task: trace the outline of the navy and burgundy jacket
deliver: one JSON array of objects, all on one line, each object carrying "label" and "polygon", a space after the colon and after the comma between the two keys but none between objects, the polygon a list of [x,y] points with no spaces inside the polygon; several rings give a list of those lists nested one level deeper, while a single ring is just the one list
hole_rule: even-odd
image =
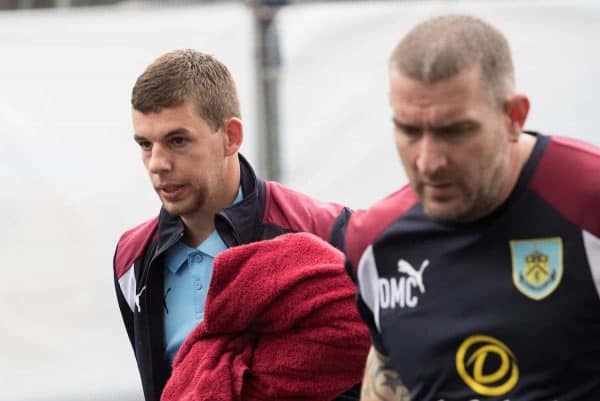
[{"label": "navy and burgundy jacket", "polygon": [[[179,218],[170,214],[163,208],[158,216],[123,233],[117,245],[114,257],[114,278],[118,302],[124,323],[135,354],[146,401],[159,401],[162,391],[171,372],[170,362],[165,359],[163,331],[163,256],[166,250],[177,242],[184,235],[184,227]],[[321,202],[271,181],[265,181],[256,176],[250,164],[240,154],[241,184],[244,197],[242,201],[219,212],[215,217],[215,229],[228,247],[269,239],[290,232],[307,232],[315,234],[338,248],[342,241],[342,230],[351,214],[350,210],[338,204]]]}]

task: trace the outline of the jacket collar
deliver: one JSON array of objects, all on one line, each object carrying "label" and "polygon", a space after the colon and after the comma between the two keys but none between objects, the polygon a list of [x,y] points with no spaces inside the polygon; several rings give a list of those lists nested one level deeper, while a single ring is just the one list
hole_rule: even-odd
[{"label": "jacket collar", "polygon": [[226,245],[230,247],[235,245],[246,244],[255,241],[260,225],[265,197],[264,192],[264,184],[262,180],[258,178],[248,161],[239,153],[241,182],[244,197],[242,201],[229,207],[224,209],[215,216],[215,226],[217,231],[222,238]]},{"label": "jacket collar", "polygon": [[161,208],[159,216],[158,239],[155,255],[160,254],[177,242],[181,238],[183,237],[184,231],[184,226],[179,217],[171,214],[162,207]]},{"label": "jacket collar", "polygon": [[[262,180],[258,178],[250,164],[243,155],[238,154],[240,165],[240,178],[243,194],[242,201],[224,209],[215,216],[215,228],[228,247],[235,245],[250,243],[255,240],[262,215],[264,200],[264,186]],[[159,218],[157,254],[161,253],[179,240],[183,236],[184,227],[179,217],[171,214],[161,207]]]}]

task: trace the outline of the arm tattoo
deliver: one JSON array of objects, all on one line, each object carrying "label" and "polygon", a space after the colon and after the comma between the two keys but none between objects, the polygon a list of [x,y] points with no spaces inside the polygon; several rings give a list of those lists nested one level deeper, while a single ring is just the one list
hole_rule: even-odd
[{"label": "arm tattoo", "polygon": [[361,396],[361,401],[410,401],[410,395],[408,389],[405,387],[398,374],[391,366],[386,358],[378,354],[376,350],[372,347],[367,358],[366,367],[362,385]]}]

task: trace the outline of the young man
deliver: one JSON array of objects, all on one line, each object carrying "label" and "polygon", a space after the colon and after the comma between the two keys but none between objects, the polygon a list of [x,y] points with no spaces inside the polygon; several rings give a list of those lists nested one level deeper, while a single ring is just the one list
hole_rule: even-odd
[{"label": "young man", "polygon": [[421,401],[508,400],[513,401],[592,400],[600,391],[600,149],[574,140],[521,131],[529,110],[528,97],[515,92],[512,60],[508,43],[498,30],[479,19],[465,16],[444,16],[424,21],[409,32],[396,47],[390,59],[390,100],[397,149],[410,184],[374,205],[369,211],[352,215],[345,237],[347,266],[358,281],[358,307],[371,330],[372,346],[364,376],[361,400],[404,400]]},{"label": "young man", "polygon": [[140,148],[144,165],[162,204],[160,215],[124,233],[118,243],[114,259],[115,283],[119,306],[138,364],[146,401],[158,401],[171,371],[172,360],[185,338],[203,320],[206,297],[211,279],[214,257],[229,247],[272,238],[287,232],[310,232],[322,238],[337,242],[337,227],[345,224],[349,211],[340,205],[322,203],[272,182],[266,182],[256,177],[250,165],[238,152],[243,140],[243,128],[235,85],[227,68],[213,57],[191,50],[179,50],[162,55],[148,67],[135,83],[132,94],[134,137]]}]

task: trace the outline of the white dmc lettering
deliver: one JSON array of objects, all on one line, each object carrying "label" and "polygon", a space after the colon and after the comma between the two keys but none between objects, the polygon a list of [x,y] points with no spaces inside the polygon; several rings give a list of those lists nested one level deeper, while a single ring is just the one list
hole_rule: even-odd
[{"label": "white dmc lettering", "polygon": [[393,309],[399,306],[400,308],[409,307],[414,308],[418,303],[418,298],[413,293],[413,289],[418,289],[417,281],[412,277],[399,277],[401,278],[379,279],[379,285],[380,307],[386,309],[390,308]]}]

